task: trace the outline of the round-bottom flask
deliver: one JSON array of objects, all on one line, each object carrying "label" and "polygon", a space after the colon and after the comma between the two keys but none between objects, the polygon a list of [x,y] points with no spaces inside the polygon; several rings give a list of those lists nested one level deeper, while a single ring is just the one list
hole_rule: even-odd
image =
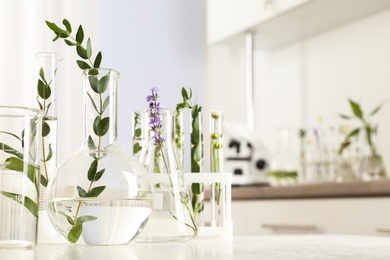
[{"label": "round-bottom flask", "polygon": [[120,73],[109,69],[90,69],[84,71],[85,105],[84,131],[85,135],[82,147],[63,161],[55,170],[48,184],[47,191],[48,214],[55,229],[66,239],[71,243],[93,245],[109,245],[126,244],[135,238],[145,226],[152,211],[153,197],[151,183],[147,172],[139,160],[122,149],[117,142],[117,129],[116,125],[117,111],[117,83]]}]

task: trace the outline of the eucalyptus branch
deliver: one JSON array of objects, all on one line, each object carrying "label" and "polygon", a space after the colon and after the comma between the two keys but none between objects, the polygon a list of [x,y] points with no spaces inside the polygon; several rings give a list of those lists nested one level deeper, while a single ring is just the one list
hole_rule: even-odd
[{"label": "eucalyptus branch", "polygon": [[[49,175],[47,167],[47,162],[52,158],[53,152],[50,143],[49,146],[49,151],[46,156],[46,149],[45,138],[49,135],[51,130],[49,125],[46,121],[52,119],[47,116],[52,102],[47,105],[47,101],[50,97],[52,92],[51,87],[52,79],[48,82],[45,77],[45,73],[43,68],[40,68],[39,73],[39,78],[37,84],[37,90],[38,94],[37,101],[39,105],[40,109],[44,111],[44,116],[42,119],[42,134],[41,138],[42,156],[42,160],[44,172],[44,175],[41,175],[41,182],[42,186],[46,187],[49,179]],[[43,105],[40,101],[39,98],[41,98],[43,102]]]},{"label": "eucalyptus branch", "polygon": [[[98,72],[97,70],[100,66],[102,59],[101,51],[97,54],[94,61],[92,61],[92,47],[91,40],[89,37],[85,46],[82,45],[84,40],[84,31],[81,25],[78,28],[76,35],[72,37],[72,27],[68,20],[64,19],[62,22],[65,28],[60,28],[54,23],[46,21],[47,26],[54,32],[56,36],[52,41],[56,41],[61,37],[68,46],[74,46],[78,55],[82,60],[75,60],[81,70],[90,69],[89,74],[89,81],[91,89],[99,96],[99,109],[96,105],[91,95],[87,92],[91,102],[97,113],[96,117],[93,124],[93,130],[98,138],[98,144],[96,145],[91,137],[88,138],[88,145],[90,149],[97,149],[97,156],[93,155],[94,159],[89,167],[87,176],[90,183],[89,187],[86,190],[79,186],[77,186],[79,196],[82,198],[98,197],[103,192],[106,187],[102,186],[93,187],[93,184],[101,178],[105,171],[105,169],[98,170],[98,165],[101,158],[101,146],[102,138],[108,131],[110,117],[103,117],[103,114],[109,103],[109,96],[103,101],[102,94],[106,91],[109,80],[108,75],[103,76],[101,79],[98,79]],[[77,242],[82,232],[82,225],[87,217],[89,222],[95,219],[91,216],[86,216],[78,217],[79,212],[82,202],[80,201],[74,218],[69,217],[68,220],[72,227],[68,235],[68,240],[73,243]]]}]

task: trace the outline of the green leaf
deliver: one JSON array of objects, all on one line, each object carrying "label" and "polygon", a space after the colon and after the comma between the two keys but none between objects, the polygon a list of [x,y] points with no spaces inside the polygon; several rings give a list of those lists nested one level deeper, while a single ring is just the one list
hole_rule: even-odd
[{"label": "green leaf", "polygon": [[45,84],[42,80],[38,80],[37,90],[39,95],[42,99],[47,99],[49,98],[51,94],[51,90],[49,86]]},{"label": "green leaf", "polygon": [[22,159],[23,159],[23,153],[22,153],[15,149],[5,144],[0,142],[0,150],[1,150],[7,153],[14,155],[19,158]]},{"label": "green leaf", "polygon": [[92,55],[92,49],[91,42],[90,38],[88,38],[87,43],[87,52],[86,50],[87,59],[89,59]]},{"label": "green leaf", "polygon": [[76,225],[81,225],[87,222],[89,222],[93,221],[97,219],[97,217],[93,216],[81,216],[77,218],[76,221]]},{"label": "green leaf", "polygon": [[354,136],[358,135],[360,132],[360,128],[357,128],[355,129],[349,133],[346,137],[347,140],[348,138],[348,140]]},{"label": "green leaf", "polygon": [[40,182],[43,187],[47,187],[48,181],[44,175],[40,174]]},{"label": "green leaf", "polygon": [[81,60],[76,60],[77,63],[80,69],[82,69],[82,70],[91,68],[89,64]]},{"label": "green leaf", "polygon": [[88,136],[88,146],[90,150],[95,150],[96,148],[96,146],[92,138],[90,137],[92,136]]},{"label": "green leaf", "polygon": [[26,196],[24,196],[20,194],[13,193],[4,191],[0,191],[1,194],[11,199],[20,204],[25,206],[35,217],[38,217],[38,203],[33,201],[32,199]]},{"label": "green leaf", "polygon": [[363,119],[363,113],[361,109],[359,104],[350,99],[349,98],[349,102],[354,115],[360,119]]},{"label": "green leaf", "polygon": [[202,160],[203,156],[203,151],[201,145],[202,144],[199,144],[194,147],[193,146],[192,153],[192,157],[194,161],[199,162]]},{"label": "green leaf", "polygon": [[41,111],[42,110],[44,109],[42,104],[41,103],[37,97],[37,101],[39,105]]},{"label": "green leaf", "polygon": [[14,137],[20,141],[22,141],[22,139],[15,134],[14,134],[10,132],[4,131],[0,131],[0,133],[6,134]]},{"label": "green leaf", "polygon": [[75,222],[72,217],[68,216],[67,214],[62,211],[58,211],[57,213],[66,217],[68,222],[70,225],[74,225]]},{"label": "green leaf", "polygon": [[84,59],[88,59],[87,51],[81,46],[77,46],[76,49],[77,54],[82,58]]},{"label": "green leaf", "polygon": [[45,83],[43,84],[48,85],[46,80],[45,77],[43,68],[41,66],[39,73],[41,80]]},{"label": "green leaf", "polygon": [[97,197],[103,192],[106,187],[107,186],[99,186],[97,187],[96,187],[90,190],[86,195],[86,197]]},{"label": "green leaf", "polygon": [[142,129],[140,128],[139,128],[135,130],[134,135],[136,137],[141,137],[142,133]]},{"label": "green leaf", "polygon": [[91,88],[95,93],[99,93],[98,90],[98,79],[94,76],[89,76],[89,81]]},{"label": "green leaf", "polygon": [[199,202],[198,206],[197,204],[198,209],[197,212],[199,213],[204,211],[204,201],[202,200],[203,201]]},{"label": "green leaf", "polygon": [[340,156],[344,150],[345,149],[352,143],[348,140],[346,140],[342,143],[341,143],[338,153]]},{"label": "green leaf", "polygon": [[101,136],[105,135],[108,131],[110,124],[110,118],[108,117],[104,117],[106,118],[103,118],[99,124],[98,130],[99,128],[99,134],[101,134]]},{"label": "green leaf", "polygon": [[52,23],[48,21],[45,21],[45,22],[50,29],[56,33],[60,33],[61,31],[61,30],[58,26],[57,27],[55,23]]},{"label": "green leaf", "polygon": [[201,194],[204,190],[204,185],[201,183],[193,183],[191,186],[192,193],[195,194]]},{"label": "green leaf", "polygon": [[192,90],[193,89],[189,88],[190,92],[189,95],[189,99],[193,98],[192,97]]},{"label": "green leaf", "polygon": [[89,168],[88,173],[88,179],[89,181],[93,181],[96,173],[97,171],[98,164],[98,160],[96,159],[94,160],[93,160]]},{"label": "green leaf", "polygon": [[[6,168],[15,171],[20,172],[26,174],[29,179],[35,184],[36,174],[36,167],[30,164],[24,162],[22,159],[15,157],[10,157],[5,160],[4,164]],[[26,163],[28,166],[27,172],[25,171],[25,167]]]},{"label": "green leaf", "polygon": [[64,40],[67,45],[70,46],[77,46],[77,43],[75,43],[69,40],[66,39]]},{"label": "green leaf", "polygon": [[101,178],[105,171],[105,169],[103,169],[99,171],[95,174],[94,179],[94,181],[97,181]]},{"label": "green leaf", "polygon": [[200,172],[201,168],[200,170],[200,166],[197,161],[196,161],[192,159],[191,160],[191,172],[197,173],[195,172]]},{"label": "green leaf", "polygon": [[84,39],[84,34],[82,26],[80,25],[76,34],[76,40],[79,44],[83,44],[82,43]]},{"label": "green leaf", "polygon": [[142,150],[142,148],[139,143],[135,143],[133,146],[133,153],[134,155],[138,153],[138,152]]},{"label": "green leaf", "polygon": [[372,129],[371,127],[367,125],[368,126],[365,126],[366,135],[368,144],[371,146],[372,142],[371,138],[372,136]]},{"label": "green leaf", "polygon": [[185,103],[178,103],[176,106],[176,111],[181,111],[184,107],[185,109]]},{"label": "green leaf", "polygon": [[99,52],[96,57],[95,59],[94,66],[96,68],[100,68],[101,63],[102,59],[102,54],[103,53]]},{"label": "green leaf", "polygon": [[357,136],[360,132],[361,129],[359,128],[357,128],[355,129],[348,134],[345,138],[345,140],[341,143],[338,153],[340,156],[344,150],[345,149],[351,144],[351,143],[350,139],[355,136]]},{"label": "green leaf", "polygon": [[60,28],[54,23],[48,22],[50,21],[45,21],[45,22],[47,25],[57,36],[53,41],[57,40],[60,36],[62,38],[66,38],[70,35],[69,34],[67,31]]},{"label": "green leaf", "polygon": [[45,160],[46,162],[50,160],[52,158],[53,152],[51,145],[50,143],[49,145],[49,151],[47,156]]},{"label": "green leaf", "polygon": [[86,92],[88,96],[90,99],[92,105],[97,113],[99,114],[98,108],[97,107],[91,95],[87,92]]},{"label": "green leaf", "polygon": [[56,35],[55,39],[54,37],[52,41],[54,42],[55,41],[60,38],[60,34],[56,34]]},{"label": "green leaf", "polygon": [[79,186],[77,186],[78,193],[79,197],[83,198],[86,197],[87,192],[81,187]]},{"label": "green leaf", "polygon": [[100,116],[96,116],[93,124],[93,129],[95,134],[98,135],[98,126],[101,120]]},{"label": "green leaf", "polygon": [[[94,130],[96,135],[98,136],[102,136],[106,134],[110,126],[110,118],[108,117],[106,117],[101,120],[96,120],[97,118],[95,119],[94,126]],[[97,126],[96,124],[97,122]]]},{"label": "green leaf", "polygon": [[183,98],[183,100],[188,100],[189,98],[187,91],[183,86],[181,93],[181,94]]},{"label": "green leaf", "polygon": [[343,119],[350,120],[348,119],[353,119],[351,118],[353,117],[349,116],[343,114],[338,115]]},{"label": "green leaf", "polygon": [[71,25],[67,19],[63,19],[62,23],[63,23],[64,26],[65,24],[66,30],[68,33],[70,35],[72,31]]},{"label": "green leaf", "polygon": [[43,121],[42,124],[42,136],[45,137],[49,135],[50,133],[50,129],[51,131],[49,124],[45,121]]},{"label": "green leaf", "polygon": [[382,103],[376,107],[370,114],[372,116],[376,114],[376,113],[380,111],[380,110],[384,104],[385,103]]},{"label": "green leaf", "polygon": [[108,106],[110,101],[110,96],[107,96],[105,100],[104,99],[103,107],[101,113],[102,115]]},{"label": "green leaf", "polygon": [[104,93],[106,90],[108,86],[109,80],[109,75],[106,75],[104,76],[99,80],[97,88],[97,93]]},{"label": "green leaf", "polygon": [[95,76],[99,74],[99,73],[98,69],[94,68],[93,68],[89,70],[88,73],[90,75],[94,75]]},{"label": "green leaf", "polygon": [[48,113],[51,106],[55,100],[51,102],[47,105],[46,111],[46,115]]},{"label": "green leaf", "polygon": [[191,133],[191,144],[195,145],[199,144],[200,138],[199,139],[199,134],[193,133]]},{"label": "green leaf", "polygon": [[82,232],[82,225],[77,225],[73,227],[72,228],[69,232],[67,237],[69,242],[74,243],[76,243],[78,240]]}]

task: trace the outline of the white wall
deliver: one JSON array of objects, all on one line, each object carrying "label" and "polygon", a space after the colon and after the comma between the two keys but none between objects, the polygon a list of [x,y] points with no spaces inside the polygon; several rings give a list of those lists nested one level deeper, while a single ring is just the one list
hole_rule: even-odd
[{"label": "white wall", "polygon": [[118,70],[121,74],[119,85],[119,141],[124,148],[131,152],[131,112],[135,110],[146,109],[148,105],[145,98],[150,92],[150,88],[157,87],[160,91],[160,101],[162,107],[175,109],[177,103],[181,102],[181,87],[191,88],[201,104],[202,100],[203,78],[203,47],[204,43],[203,8],[202,1],[193,0],[189,1],[174,0],[162,1],[148,0],[144,1],[130,0],[121,0],[113,2],[100,0],[100,23],[101,33],[100,38],[103,55],[103,66],[108,66]]},{"label": "white wall", "polygon": [[[255,54],[255,76],[256,126],[257,131],[254,136],[259,137],[271,151],[276,151],[277,135],[277,127],[285,125],[291,126],[295,132],[301,127],[311,128],[318,126],[317,117],[322,116],[324,127],[339,127],[342,122],[338,116],[339,113],[351,114],[347,99],[352,98],[361,103],[363,110],[369,112],[378,104],[390,98],[390,33],[390,9],[384,11],[354,22],[353,22],[279,49],[267,52],[256,49]],[[205,94],[208,106],[218,106],[225,111],[226,121],[235,122],[245,126],[246,122],[245,97],[245,43],[242,37],[241,43],[236,39],[222,44],[209,46],[207,58],[208,65],[207,84],[208,88]],[[388,170],[390,167],[390,123],[387,119],[390,115],[390,106],[388,102],[374,119],[379,125],[379,145],[385,158]],[[298,151],[298,137],[293,145]],[[219,93],[224,93],[223,98],[217,98]]]}]

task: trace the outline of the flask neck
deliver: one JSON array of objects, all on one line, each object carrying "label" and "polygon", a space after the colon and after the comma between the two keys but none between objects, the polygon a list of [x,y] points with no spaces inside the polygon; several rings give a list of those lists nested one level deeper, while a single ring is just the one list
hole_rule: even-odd
[{"label": "flask neck", "polygon": [[84,140],[83,144],[91,149],[103,149],[108,146],[117,143],[117,91],[118,81],[120,74],[114,70],[108,69],[88,69],[83,71],[84,81]]}]

